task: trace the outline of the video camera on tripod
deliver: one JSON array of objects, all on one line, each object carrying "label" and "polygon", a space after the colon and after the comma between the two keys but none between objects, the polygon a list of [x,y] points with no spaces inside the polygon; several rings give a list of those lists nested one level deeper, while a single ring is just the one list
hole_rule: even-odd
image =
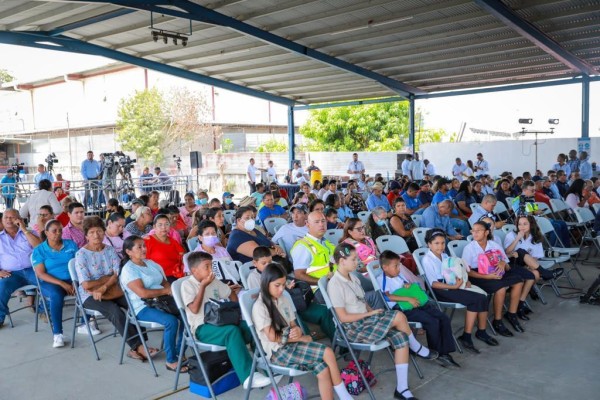
[{"label": "video camera on tripod", "polygon": [[46,157],[45,161],[47,165],[47,171],[49,172],[53,171],[53,167],[54,163],[58,163],[58,159],[55,154],[56,153],[52,152]]},{"label": "video camera on tripod", "polygon": [[181,164],[182,160],[181,157],[177,156],[178,155],[173,155],[173,158],[176,163],[177,167],[177,170],[180,171],[181,169]]},{"label": "video camera on tripod", "polygon": [[119,169],[119,167],[123,168],[123,173],[125,174],[130,173],[131,169],[137,160],[132,158],[121,151],[118,151],[114,153],[100,153],[104,158],[104,164],[103,170],[110,173],[114,172],[116,173]]},{"label": "video camera on tripod", "polygon": [[24,171],[24,167],[25,163],[18,163],[16,162],[11,165],[10,164],[10,169],[12,169],[14,173],[18,176],[20,172]]}]

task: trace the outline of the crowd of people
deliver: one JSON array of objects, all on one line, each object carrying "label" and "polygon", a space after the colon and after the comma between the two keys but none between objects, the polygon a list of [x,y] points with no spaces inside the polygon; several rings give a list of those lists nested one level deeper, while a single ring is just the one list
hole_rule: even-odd
[{"label": "crowd of people", "polygon": [[[100,311],[127,339],[130,358],[144,361],[159,351],[149,347],[148,355],[132,327],[125,331],[126,295],[137,318],[165,325],[164,342],[167,370],[176,370],[183,327],[179,317],[149,306],[143,299],[172,295],[171,283],[189,275],[181,287],[189,324],[199,341],[225,346],[235,372],[245,387],[270,385],[269,379],[259,371],[249,383],[252,363],[247,325],[214,326],[204,323],[204,304],[211,298],[237,300],[241,290],[258,288],[260,294],[251,314],[262,345],[272,363],[308,370],[316,375],[321,398],[351,398],[340,376],[340,371],[330,343],[314,340],[312,333],[301,330],[299,322],[315,323],[330,341],[338,329],[319,292],[295,317],[283,292],[304,285],[314,287],[324,275],[329,279],[327,290],[334,310],[351,341],[369,343],[387,339],[393,349],[397,383],[393,398],[414,399],[407,380],[409,352],[447,368],[461,368],[453,356],[457,343],[473,353],[481,353],[471,338],[476,325],[475,338],[489,346],[503,345],[486,331],[490,302],[493,330],[506,338],[525,331],[522,321],[532,319],[533,308],[527,300],[536,281],[557,279],[564,271],[559,268],[548,270],[539,265],[544,255],[543,238],[534,217],[544,214],[540,202],[551,206],[550,199],[563,199],[569,208],[590,207],[600,201],[597,178],[589,176],[587,153],[583,152],[577,157],[558,156],[558,163],[544,175],[541,171],[514,176],[506,171],[494,180],[481,152],[475,163],[457,158],[449,179],[436,174],[433,164],[409,156],[402,164],[403,175],[387,182],[380,173],[369,179],[356,153],[350,163],[347,182],[330,179],[317,180],[299,179],[299,190],[292,198],[275,182],[257,183],[253,159],[247,169],[251,194],[235,201],[233,193],[223,192],[222,197],[210,199],[206,191],[185,194],[182,204],[168,204],[155,189],[134,198],[128,211],[115,199],[108,201],[105,215],[86,215],[84,205],[68,195],[59,201],[48,178],[39,180],[38,191],[18,210],[8,207],[2,216],[0,239],[0,328],[5,322],[10,298],[19,287],[40,281],[41,292],[48,300],[54,347],[64,347],[62,317],[64,298],[78,290],[85,308]],[[236,261],[253,264],[246,285],[214,275],[213,261]],[[463,333],[454,340],[450,319],[429,301],[434,296],[439,300],[463,304],[466,308]],[[551,221],[555,231],[548,240],[565,248],[577,239],[563,219],[553,215]],[[409,251],[402,254],[377,248],[377,238],[387,235],[402,237]],[[448,241],[469,238],[461,257],[449,256]],[[92,152],[81,168],[86,179],[98,178]],[[425,330],[427,346],[418,341],[407,322],[420,322]],[[375,292],[367,266],[382,269],[377,279],[384,296]],[[500,241],[496,233],[509,221],[516,227]],[[79,286],[74,286],[67,266],[74,259]],[[269,229],[267,222],[275,217],[286,220],[278,229]],[[428,228],[423,244],[418,242],[415,232],[417,228]],[[328,230],[340,230],[339,242],[328,241]],[[423,246],[428,252],[418,261],[413,252]],[[92,334],[101,334],[100,326],[93,319],[90,323]],[[503,203],[503,212],[496,213],[498,201]],[[77,331],[87,333],[85,325]],[[31,304],[40,313],[39,304]]]}]

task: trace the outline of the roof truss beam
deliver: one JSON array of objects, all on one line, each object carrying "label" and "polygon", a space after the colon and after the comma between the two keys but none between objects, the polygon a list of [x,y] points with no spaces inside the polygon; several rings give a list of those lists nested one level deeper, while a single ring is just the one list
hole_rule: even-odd
[{"label": "roof truss beam", "polygon": [[84,27],[105,21],[135,12],[137,11],[135,10],[123,8],[121,9],[115,10],[100,14],[92,17],[69,23],[63,25],[55,28],[49,31],[48,34],[51,36],[56,36],[66,32],[72,30]]},{"label": "roof truss beam", "polygon": [[529,40],[535,45],[562,63],[575,71],[588,75],[595,75],[599,73],[594,66],[576,56],[529,22],[521,18],[511,9],[499,0],[473,0],[478,6],[521,35]]}]

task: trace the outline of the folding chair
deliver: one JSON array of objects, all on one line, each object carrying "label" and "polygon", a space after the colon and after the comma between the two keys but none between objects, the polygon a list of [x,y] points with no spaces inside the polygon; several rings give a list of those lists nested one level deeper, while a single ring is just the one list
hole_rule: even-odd
[{"label": "folding chair", "polygon": [[266,218],[264,221],[264,226],[267,231],[270,235],[272,237],[277,231],[280,228],[284,225],[288,223],[287,222],[284,218],[280,218],[279,217],[275,218]]},{"label": "folding chair", "polygon": [[[289,383],[291,383],[295,377],[307,374],[309,372],[273,364],[267,358],[255,328],[252,318],[252,309],[257,297],[260,289],[256,288],[244,292],[240,297],[240,305],[243,318],[246,322],[251,332],[253,340],[255,344],[255,349],[253,355],[252,366],[250,376],[250,382],[252,382],[254,373],[257,368],[267,371],[269,377],[273,388],[277,394],[277,398],[282,399],[280,391],[275,378],[275,374],[284,375],[289,376]],[[295,308],[289,294],[285,290],[283,294],[288,299],[298,322]],[[245,394],[245,400],[248,400],[253,386],[249,384]]]},{"label": "folding chair", "polygon": [[402,254],[406,253],[410,251],[405,241],[402,237],[395,235],[384,235],[376,238],[376,244],[378,249],[380,253],[386,250],[390,250],[397,254]]},{"label": "folding chair", "polygon": [[515,225],[513,224],[506,224],[500,229],[506,234],[507,234],[511,232],[516,232],[517,229]]},{"label": "folding chair", "polygon": [[512,205],[515,198],[516,197],[506,197],[506,199],[505,199],[507,204]]},{"label": "folding chair", "polygon": [[581,250],[577,247],[560,247],[552,246],[546,234],[554,233],[555,236],[560,244],[564,246],[564,245],[555,231],[550,220],[544,217],[540,217],[536,216],[535,219],[542,234],[544,242],[547,248],[551,250],[559,253],[560,257],[548,258],[553,260],[559,264],[565,261],[570,261],[573,267],[567,272],[566,277],[573,288],[574,286],[569,274],[575,270],[580,275],[581,280],[585,280],[572,257],[577,256]]},{"label": "folding chair", "polygon": [[480,204],[481,203],[472,203],[469,205],[472,212],[476,212],[475,211]]},{"label": "folding chair", "polygon": [[190,252],[195,250],[198,245],[199,245],[199,241],[198,237],[193,237],[187,240],[187,245]]},{"label": "folding chair", "polygon": [[417,215],[413,214],[412,216],[411,214],[411,218],[415,224],[418,229],[421,225],[422,217],[421,215]]},{"label": "folding chair", "polygon": [[494,230],[493,234],[495,238],[499,239],[500,243],[502,243],[502,247],[504,247],[504,240],[506,236],[507,233],[504,230],[500,229],[501,230],[498,229]]},{"label": "folding chair", "polygon": [[600,203],[594,203],[592,206],[595,214],[598,214],[600,211]]},{"label": "folding chair", "polygon": [[563,199],[550,199],[550,204],[554,213],[558,218],[566,223],[569,229],[569,233],[572,239],[576,240],[571,231],[571,229],[576,228],[582,228],[581,224],[577,221],[572,210]]},{"label": "folding chair", "polygon": [[453,240],[448,243],[447,246],[451,256],[456,257],[462,258],[463,251],[465,247],[468,243],[468,241],[464,240]]},{"label": "folding chair", "polygon": [[[38,286],[34,285],[25,285],[18,288],[14,291],[16,292],[21,291],[25,292],[26,296],[34,296],[34,300],[35,322],[34,332],[38,332],[39,315],[37,308],[39,307],[40,300],[42,296]],[[11,328],[14,328],[14,325],[11,314],[15,313],[22,310],[28,309],[32,306],[26,305],[13,310],[11,311],[9,308],[7,315]],[[47,306],[43,303],[44,309],[48,317]]]},{"label": "folding chair", "polygon": [[[390,310],[389,306],[382,290],[377,279],[383,272],[381,268],[374,268],[374,264],[379,263],[375,261],[368,264],[367,267],[368,275],[375,291],[381,299],[385,305],[386,309]],[[420,379],[425,378],[421,370],[415,357],[412,353],[409,353],[411,362],[415,368]],[[418,322],[414,322],[408,321],[409,325],[412,329],[422,329],[422,324]]]},{"label": "folding chair", "polygon": [[244,288],[244,289],[248,290],[249,288],[248,284],[247,279],[252,269],[255,268],[252,262],[252,261],[244,263],[240,268],[239,271],[241,281]]},{"label": "folding chair", "polygon": [[[131,339],[138,336],[144,348],[145,354],[150,355],[146,340],[143,335],[151,332],[160,331],[164,331],[164,325],[155,322],[145,321],[138,319],[133,309],[127,290],[126,286],[122,284],[120,280],[118,281],[122,289],[128,306],[127,310],[123,310],[126,312],[126,320],[124,328],[124,332],[126,333],[130,324],[134,325],[138,334],[128,338],[126,334],[123,335],[120,354],[119,365],[123,365],[123,360],[127,338]],[[159,376],[152,357],[147,357],[148,360],[153,370],[155,377]],[[161,338],[161,351],[163,347],[163,341]],[[145,327],[145,331],[141,330]]]},{"label": "folding chair", "polygon": [[538,208],[538,210],[543,211],[543,214],[541,215],[553,215],[552,211],[548,205],[549,204],[547,204],[543,202],[535,202]]},{"label": "folding chair", "polygon": [[600,245],[593,229],[593,225],[595,221],[595,216],[589,208],[583,207],[577,207],[574,211],[576,217],[579,224],[581,225],[583,233],[581,242],[580,249],[582,249],[584,242],[592,242],[594,245],[597,251],[600,251]]},{"label": "folding chair", "polygon": [[361,211],[357,213],[357,217],[364,223],[362,224],[366,224],[370,215],[371,215],[371,211]]},{"label": "folding chair", "polygon": [[184,325],[184,329],[176,373],[174,388],[173,391],[177,390],[179,378],[183,357],[187,347],[190,346],[192,349],[200,367],[201,372],[208,387],[212,398],[217,399],[215,394],[201,358],[200,355],[203,352],[217,352],[226,350],[226,347],[217,345],[204,343],[197,340],[194,334],[191,330],[187,317],[186,305],[184,304],[181,293],[181,286],[185,280],[189,279],[189,277],[183,277],[172,283],[171,288],[173,296],[179,310]]},{"label": "folding chair", "polygon": [[79,282],[75,267],[75,259],[71,259],[68,264],[69,272],[75,292],[75,307],[73,319],[74,319],[71,342],[71,348],[74,348],[75,343],[77,324],[80,318],[83,319],[84,326],[86,326],[88,336],[98,362],[100,359],[96,344],[101,341],[109,337],[116,337],[117,329],[114,329],[113,333],[103,335],[99,338],[95,339],[91,331],[89,324],[90,323],[88,315],[93,316],[97,321],[104,317],[100,312],[93,310],[84,308],[82,299],[79,290]]},{"label": "folding chair", "polygon": [[224,213],[225,222],[229,225],[233,225],[234,221],[235,210],[226,210],[222,212]]},{"label": "folding chair", "polygon": [[[327,290],[328,277],[321,277],[318,282],[318,286],[326,304],[332,315],[336,327],[336,331],[332,342],[333,348],[339,347],[343,347],[347,348],[355,364],[358,365],[358,357],[354,350],[363,351],[367,351],[371,353],[368,362],[371,363],[374,352],[386,349],[393,362],[395,360],[393,352],[391,350],[391,343],[385,339],[375,343],[363,343],[351,342],[347,336],[344,328],[333,306]],[[369,395],[372,400],[376,399],[360,367],[358,369],[359,374],[366,388]]]},{"label": "folding chair", "polygon": [[417,228],[413,230],[413,237],[414,235],[416,241],[419,248],[427,248],[427,245],[425,241],[425,237],[426,233],[430,228]]},{"label": "folding chair", "polygon": [[285,251],[287,259],[288,258],[291,262],[291,248],[289,248],[287,247],[283,238],[279,238],[277,241],[277,245],[278,245]]},{"label": "folding chair", "polygon": [[511,211],[510,213],[506,206],[502,201],[497,201],[493,211],[494,214],[498,215],[502,213],[506,213],[508,216],[507,220],[512,220]]},{"label": "folding chair", "polygon": [[343,230],[341,229],[330,229],[326,231],[324,238],[326,239],[334,245],[337,246],[339,242],[343,235]]}]

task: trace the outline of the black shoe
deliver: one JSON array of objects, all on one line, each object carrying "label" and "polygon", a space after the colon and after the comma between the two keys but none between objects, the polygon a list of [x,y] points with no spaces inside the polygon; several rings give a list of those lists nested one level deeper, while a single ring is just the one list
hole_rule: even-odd
[{"label": "black shoe", "polygon": [[518,332],[524,333],[525,331],[521,325],[520,324],[515,314],[512,314],[507,312],[504,316],[508,322],[512,325],[513,329]]},{"label": "black shoe", "polygon": [[498,346],[499,344],[499,342],[495,339],[488,335],[487,332],[484,334],[480,334],[478,331],[475,335],[476,338],[486,343],[487,345],[492,346]]},{"label": "black shoe", "polygon": [[533,300],[539,300],[539,297],[535,291],[531,290],[529,293],[530,298]]},{"label": "black shoe", "polygon": [[537,269],[542,279],[547,280],[556,279],[563,275],[564,271],[564,268],[556,268],[552,270],[545,269],[541,267]]},{"label": "black shoe", "polygon": [[523,309],[519,309],[516,314],[518,318],[525,321],[529,321],[530,319],[526,314],[524,310]]},{"label": "black shoe", "polygon": [[564,272],[564,268],[556,268],[552,270],[553,275],[553,279],[557,279],[561,276],[562,276]]},{"label": "black shoe", "polygon": [[400,392],[397,391],[399,390],[395,390],[394,394],[394,398],[396,399],[403,400],[419,400],[415,397],[406,397],[402,394],[405,392],[410,389],[405,389],[404,391]]},{"label": "black shoe", "polygon": [[439,353],[436,351],[431,349],[429,350],[429,354],[426,356],[421,356],[419,353],[423,347],[422,344],[419,349],[415,352],[413,353],[415,354],[419,357],[428,360],[434,360],[438,358],[439,357]]},{"label": "black shoe", "polygon": [[449,356],[445,355],[440,355],[436,360],[440,366],[444,367],[445,368],[449,367],[453,365],[447,357]]},{"label": "black shoe", "polygon": [[457,339],[460,345],[465,349],[470,351],[475,354],[480,354],[480,351],[476,348],[472,342],[473,341],[467,341],[465,340],[461,337],[460,337]]},{"label": "black shoe", "polygon": [[521,310],[527,315],[534,313],[532,309],[525,303],[523,303],[522,307],[521,305]]},{"label": "black shoe", "polygon": [[442,356],[439,357],[444,357],[454,366],[458,368],[461,368],[461,365],[455,361],[451,355],[449,354]]},{"label": "black shoe", "polygon": [[491,323],[495,331],[499,334],[506,337],[510,337],[514,336],[512,332],[506,328],[506,327],[501,320],[495,320]]}]

